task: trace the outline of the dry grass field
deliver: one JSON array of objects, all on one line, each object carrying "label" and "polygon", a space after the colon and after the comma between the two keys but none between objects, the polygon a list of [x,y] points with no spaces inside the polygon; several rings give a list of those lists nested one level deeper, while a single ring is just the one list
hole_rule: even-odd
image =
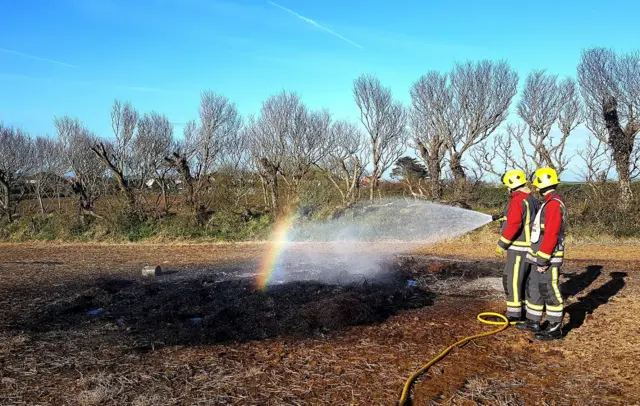
[{"label": "dry grass field", "polygon": [[[171,245],[135,244],[125,245],[93,244],[0,244],[0,403],[6,405],[202,405],[217,404],[262,405],[396,405],[405,378],[455,340],[488,329],[474,319],[480,311],[502,311],[502,295],[493,288],[464,289],[479,278],[497,278],[501,264],[491,257],[493,244],[460,240],[426,247],[406,257],[391,259],[387,266],[397,280],[383,286],[367,281],[341,286],[310,282],[296,282],[256,291],[252,278],[228,278],[255,270],[267,247],[261,243]],[[561,341],[541,343],[514,328],[457,349],[416,382],[413,394],[413,405],[588,405],[627,405],[640,403],[640,379],[636,378],[640,355],[640,246],[571,245],[561,287],[567,298],[567,336]],[[140,277],[141,267],[158,263],[169,272],[152,280]],[[406,288],[406,278],[419,280],[419,288]]]}]

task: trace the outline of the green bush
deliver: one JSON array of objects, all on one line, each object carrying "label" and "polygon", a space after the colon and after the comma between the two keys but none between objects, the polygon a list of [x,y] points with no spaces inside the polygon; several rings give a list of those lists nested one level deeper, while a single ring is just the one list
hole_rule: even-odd
[{"label": "green bush", "polygon": [[[568,227],[568,234],[577,237],[592,238],[596,239],[600,236],[607,236],[617,238],[640,238],[640,184],[634,184],[636,200],[629,211],[623,211],[619,209],[619,195],[617,186],[613,181],[593,188],[583,183],[561,184],[557,191],[564,199],[568,209],[567,223]],[[475,210],[492,213],[501,213],[508,199],[508,194],[505,189],[492,186],[483,186],[475,190],[472,200],[472,206]]]},{"label": "green bush", "polygon": [[[146,217],[127,214],[126,207],[116,200],[105,200],[107,205],[99,210],[100,217],[80,216],[76,209],[43,216],[23,214],[11,223],[6,219],[0,219],[0,240],[11,241],[48,240],[77,241],[128,241],[135,242],[156,239],[233,241],[261,239],[269,235],[274,219],[271,213],[255,209],[262,206],[262,201],[247,204],[247,208],[240,208],[229,202],[219,201],[212,205],[216,210],[204,225],[198,225],[188,213],[175,207],[177,213],[158,217]],[[617,183],[611,182],[593,188],[585,184],[562,184],[558,191],[565,199],[568,209],[568,236],[596,241],[603,238],[640,238],[640,183],[633,184],[636,200],[628,211],[620,210]],[[296,214],[300,220],[306,222],[330,219],[342,204],[340,196],[330,184],[319,178],[303,184],[298,197]],[[492,186],[483,186],[475,189],[468,201],[474,210],[493,214],[502,212],[509,196],[504,188]],[[398,191],[391,186],[401,189],[401,185],[384,183],[384,194],[391,196]],[[497,222],[490,225],[497,228]]]},{"label": "green bush", "polygon": [[225,211],[215,213],[204,226],[198,226],[190,217],[182,216],[173,216],[165,218],[157,222],[155,226],[155,235],[167,239],[212,239],[218,241],[237,241],[251,239],[262,238],[268,235],[273,220],[271,215],[267,213],[250,214]]},{"label": "green bush", "polygon": [[141,221],[137,222],[133,222],[129,224],[126,230],[124,230],[123,235],[131,242],[136,242],[146,240],[151,238],[156,235],[156,228],[154,223],[145,221]]},{"label": "green bush", "polygon": [[39,215],[23,217],[8,227],[8,238],[17,241],[40,240],[53,240],[57,239],[60,232],[60,224],[57,218],[53,215],[47,215],[45,216]]}]

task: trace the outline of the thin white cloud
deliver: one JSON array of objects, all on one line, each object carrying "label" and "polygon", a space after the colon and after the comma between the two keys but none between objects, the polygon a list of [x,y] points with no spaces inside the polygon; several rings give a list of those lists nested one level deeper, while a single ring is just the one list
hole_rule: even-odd
[{"label": "thin white cloud", "polygon": [[272,1],[268,1],[269,4],[282,10],[294,16],[315,27],[325,31],[354,46],[358,48],[363,49],[363,47],[357,43],[345,37],[326,27],[307,17],[301,15],[292,10],[287,8]]},{"label": "thin white cloud", "polygon": [[9,49],[0,48],[0,53],[3,53],[17,56],[30,59],[49,63],[67,67],[75,68],[78,66],[64,62],[46,58],[41,57]]}]

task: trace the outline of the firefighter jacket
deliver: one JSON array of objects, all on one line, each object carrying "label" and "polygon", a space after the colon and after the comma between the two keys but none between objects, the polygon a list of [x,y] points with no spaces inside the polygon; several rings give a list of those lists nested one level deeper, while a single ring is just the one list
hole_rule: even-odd
[{"label": "firefighter jacket", "polygon": [[513,191],[511,199],[505,209],[505,221],[502,222],[501,235],[498,245],[504,249],[516,251],[520,251],[524,254],[527,253],[531,245],[531,223],[541,204],[531,194],[520,191]]},{"label": "firefighter jacket", "polygon": [[535,218],[532,226],[531,245],[530,251],[527,255],[527,260],[540,266],[546,266],[550,265],[559,266],[563,264],[566,223],[566,207],[561,197],[553,192],[545,195],[545,200]]}]

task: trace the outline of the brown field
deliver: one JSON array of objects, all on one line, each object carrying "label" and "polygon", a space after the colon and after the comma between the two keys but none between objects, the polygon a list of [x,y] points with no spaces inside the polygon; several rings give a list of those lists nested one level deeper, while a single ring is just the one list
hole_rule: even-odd
[{"label": "brown field", "polygon": [[[436,295],[422,291],[409,295],[403,290],[386,291],[365,285],[351,290],[330,288],[317,284],[294,284],[265,292],[256,292],[251,283],[217,282],[213,276],[254,268],[266,249],[264,244],[125,245],[1,244],[0,254],[0,405],[193,405],[224,404],[251,405],[396,405],[405,378],[455,340],[490,328],[475,321],[480,311],[502,311],[502,297],[495,291],[462,292],[443,285],[447,278],[469,281],[478,276],[495,276],[501,265],[491,257],[493,244],[460,241],[422,248],[413,258],[396,264],[396,270],[411,272],[427,291],[433,281]],[[457,349],[415,383],[413,405],[443,404],[606,405],[640,404],[640,380],[637,376],[640,354],[640,246],[571,246],[562,281],[567,301],[567,336],[559,342],[541,343],[514,328]],[[143,265],[160,264],[172,273],[147,282],[138,276]],[[91,316],[86,312],[99,304],[115,314]],[[215,317],[192,323],[192,317],[216,313]],[[446,257],[463,262],[446,262]]]}]

